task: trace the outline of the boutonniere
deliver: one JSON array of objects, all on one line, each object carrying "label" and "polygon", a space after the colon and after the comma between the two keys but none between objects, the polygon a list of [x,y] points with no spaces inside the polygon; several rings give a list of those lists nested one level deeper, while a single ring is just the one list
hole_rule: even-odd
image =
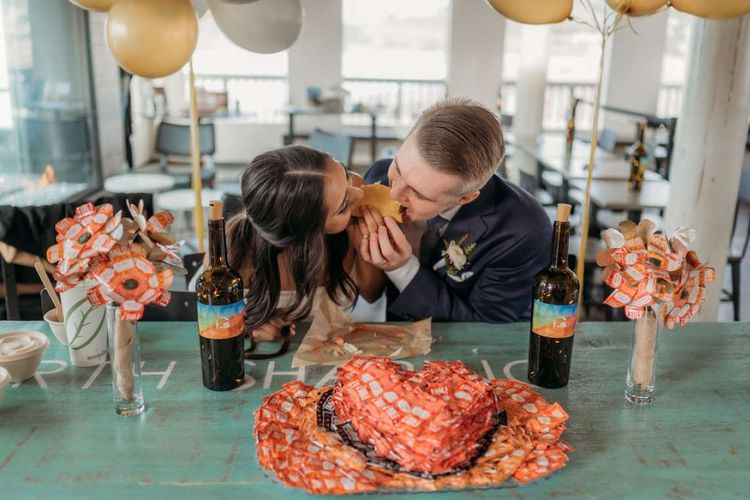
[{"label": "boutonniere", "polygon": [[447,265],[447,272],[449,276],[454,276],[459,274],[469,263],[468,258],[469,254],[475,249],[477,243],[464,244],[468,238],[468,234],[465,234],[457,240],[453,240],[449,242],[444,240],[445,249],[441,253],[442,257],[445,258]]}]

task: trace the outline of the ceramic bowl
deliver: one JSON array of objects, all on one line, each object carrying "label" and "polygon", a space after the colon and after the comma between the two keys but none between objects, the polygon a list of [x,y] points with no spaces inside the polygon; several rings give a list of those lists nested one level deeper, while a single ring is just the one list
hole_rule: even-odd
[{"label": "ceramic bowl", "polygon": [[40,365],[44,352],[51,342],[44,333],[33,331],[18,331],[0,334],[0,365],[10,373],[11,382],[21,382],[32,377]]},{"label": "ceramic bowl", "polygon": [[4,368],[0,366],[0,405],[2,405],[2,402],[7,385],[9,385],[11,380],[9,372]]}]

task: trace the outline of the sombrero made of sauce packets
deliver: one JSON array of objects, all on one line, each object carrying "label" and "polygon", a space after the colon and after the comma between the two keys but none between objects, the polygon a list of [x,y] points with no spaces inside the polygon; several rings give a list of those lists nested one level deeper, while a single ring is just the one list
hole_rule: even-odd
[{"label": "sombrero made of sauce packets", "polygon": [[518,485],[543,477],[565,465],[570,447],[560,440],[568,415],[558,403],[550,404],[525,384],[510,380],[495,379],[487,381],[471,371],[461,362],[426,362],[423,371],[414,372],[403,369],[387,357],[356,357],[340,368],[335,385],[317,389],[300,382],[292,382],[265,398],[255,413],[255,433],[259,464],[287,486],[298,487],[315,494],[342,494],[374,492],[454,490]]},{"label": "sombrero made of sauce packets", "polygon": [[672,329],[678,324],[684,326],[699,310],[705,299],[705,286],[716,278],[714,269],[701,263],[694,251],[689,251],[689,247],[696,236],[695,230],[679,226],[670,239],[655,232],[655,222],[644,218],[637,225],[631,221],[624,221],[619,224],[619,229],[607,229],[602,236],[608,248],[601,251],[597,257],[597,264],[603,267],[602,280],[615,290],[603,302],[613,308],[623,308],[628,319],[638,319],[645,315],[646,308],[661,303],[660,321]]}]

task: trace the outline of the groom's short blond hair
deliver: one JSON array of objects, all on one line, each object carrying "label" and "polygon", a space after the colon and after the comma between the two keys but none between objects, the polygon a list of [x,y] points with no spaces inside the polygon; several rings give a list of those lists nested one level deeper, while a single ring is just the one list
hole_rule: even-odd
[{"label": "groom's short blond hair", "polygon": [[454,98],[437,102],[424,111],[411,131],[409,135],[414,135],[420,155],[434,168],[440,171],[460,177],[464,181],[459,189],[461,195],[481,189],[496,171],[504,154],[505,147],[500,123],[496,115],[477,102],[467,98]]}]

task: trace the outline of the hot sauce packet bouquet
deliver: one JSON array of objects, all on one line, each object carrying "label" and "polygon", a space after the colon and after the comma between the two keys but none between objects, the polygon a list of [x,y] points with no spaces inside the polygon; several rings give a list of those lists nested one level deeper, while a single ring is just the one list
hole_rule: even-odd
[{"label": "hot sauce packet bouquet", "polygon": [[315,298],[320,305],[314,313],[311,325],[294,356],[292,363],[293,368],[308,365],[339,365],[357,355],[387,356],[397,359],[430,353],[432,341],[431,326],[431,319],[405,324],[363,323],[353,322],[350,316],[331,300],[326,293],[321,293]]},{"label": "hot sauce packet bouquet", "polygon": [[512,486],[535,480],[564,466],[571,448],[560,439],[569,415],[557,404],[550,404],[525,384],[509,380],[484,380],[459,362],[427,362],[420,372],[405,371],[389,358],[357,356],[341,368],[335,385],[317,389],[294,381],[266,398],[255,413],[255,433],[259,463],[285,484],[320,494],[342,494],[367,492],[430,491]]},{"label": "hot sauce packet bouquet", "polygon": [[714,269],[701,263],[696,253],[688,248],[696,236],[695,230],[679,227],[669,239],[663,235],[655,232],[655,224],[646,218],[637,225],[631,221],[620,222],[619,230],[609,229],[603,233],[603,238],[608,247],[597,256],[597,264],[603,267],[602,278],[614,290],[604,303],[614,308],[624,308],[627,318],[638,319],[644,316],[647,308],[659,304],[659,320],[670,329],[677,325],[684,326],[699,310],[705,300],[707,284],[716,278]]},{"label": "hot sauce packet bouquet", "polygon": [[143,200],[137,205],[128,202],[130,218],[126,217],[119,211],[115,213],[111,204],[95,206],[90,203],[78,206],[73,217],[63,219],[56,224],[56,243],[47,250],[47,260],[56,265],[53,275],[57,282],[56,289],[61,292],[80,285],[89,286],[88,299],[93,305],[101,305],[113,301],[122,307],[122,321],[134,321],[140,319],[145,305],[151,303],[166,305],[170,299],[167,290],[171,283],[174,273],[185,274],[185,270],[176,252],[179,245],[166,231],[175,219],[170,212],[161,211],[148,218],[144,212]]}]

